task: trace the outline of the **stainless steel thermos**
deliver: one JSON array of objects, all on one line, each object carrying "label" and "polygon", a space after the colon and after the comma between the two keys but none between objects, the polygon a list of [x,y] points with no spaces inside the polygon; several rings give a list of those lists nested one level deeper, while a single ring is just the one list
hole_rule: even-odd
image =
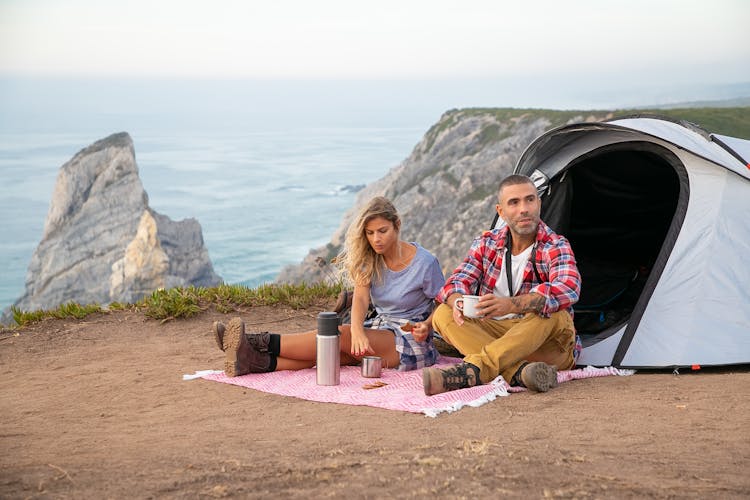
[{"label": "stainless steel thermos", "polygon": [[339,385],[340,379],[340,347],[339,320],[337,312],[319,312],[317,319],[316,351],[317,385]]}]

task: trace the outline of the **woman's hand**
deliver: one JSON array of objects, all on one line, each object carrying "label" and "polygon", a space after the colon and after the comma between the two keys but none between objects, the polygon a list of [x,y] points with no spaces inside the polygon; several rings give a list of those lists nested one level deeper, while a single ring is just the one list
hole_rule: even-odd
[{"label": "woman's hand", "polygon": [[358,285],[354,287],[351,315],[351,342],[350,351],[352,356],[359,357],[369,354],[375,354],[367,337],[363,326],[370,299],[370,283],[362,285]]},{"label": "woman's hand", "polygon": [[369,354],[374,354],[374,351],[371,346],[368,338],[363,329],[356,329],[352,326],[351,333],[351,352],[352,356],[359,357]]},{"label": "woman's hand", "polygon": [[429,333],[431,329],[431,325],[426,322],[418,322],[414,324],[411,333],[414,339],[418,342],[423,342],[426,340]]}]

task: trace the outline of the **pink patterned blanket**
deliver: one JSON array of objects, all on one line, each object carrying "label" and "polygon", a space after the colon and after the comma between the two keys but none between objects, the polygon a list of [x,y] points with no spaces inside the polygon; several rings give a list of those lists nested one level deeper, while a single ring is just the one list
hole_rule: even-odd
[{"label": "pink patterned blanket", "polygon": [[[185,375],[183,379],[201,378],[240,386],[278,395],[291,396],[312,401],[369,406],[423,414],[434,417],[443,412],[453,412],[465,406],[480,406],[500,396],[508,396],[510,392],[526,391],[524,388],[510,387],[502,377],[488,384],[426,397],[423,392],[421,370],[403,372],[385,369],[379,379],[362,378],[359,366],[341,367],[339,386],[317,386],[316,381],[316,370],[283,371],[259,374],[252,374],[230,378],[220,371],[209,370],[198,372],[194,375]],[[576,379],[616,375],[631,375],[635,371],[612,368],[587,368],[558,372],[558,383]],[[458,363],[460,359],[442,356],[436,367]],[[378,381],[388,384],[372,390],[363,387]]]}]

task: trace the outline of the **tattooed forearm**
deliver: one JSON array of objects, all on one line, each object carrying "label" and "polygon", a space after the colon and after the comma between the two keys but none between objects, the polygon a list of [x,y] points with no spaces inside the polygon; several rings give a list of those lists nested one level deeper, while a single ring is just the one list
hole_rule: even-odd
[{"label": "tattooed forearm", "polygon": [[527,309],[523,312],[528,312],[532,311],[537,312],[541,312],[544,307],[546,301],[544,297],[536,294],[531,294],[531,299],[528,304]]},{"label": "tattooed forearm", "polygon": [[534,312],[541,312],[545,304],[545,300],[543,296],[532,293],[532,294],[511,297],[511,302],[516,310],[521,313]]}]

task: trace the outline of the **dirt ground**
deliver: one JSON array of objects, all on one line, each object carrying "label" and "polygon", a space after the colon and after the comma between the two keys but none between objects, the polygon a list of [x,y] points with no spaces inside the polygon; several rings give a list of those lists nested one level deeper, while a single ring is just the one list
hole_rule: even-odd
[{"label": "dirt ground", "polygon": [[[223,353],[215,348],[210,332],[211,321],[232,316],[207,312],[193,319],[160,323],[133,312],[117,312],[75,321],[50,320],[24,329],[0,332],[0,498],[325,498],[496,497],[522,498],[746,498],[750,497],[750,375],[748,366],[692,372],[640,372],[630,377],[606,377],[568,382],[545,394],[517,393],[482,406],[432,418],[382,409],[310,402],[203,380],[182,381],[182,374],[223,366]],[[251,329],[288,333],[314,328],[318,307],[303,311],[258,306],[240,314]]]}]

